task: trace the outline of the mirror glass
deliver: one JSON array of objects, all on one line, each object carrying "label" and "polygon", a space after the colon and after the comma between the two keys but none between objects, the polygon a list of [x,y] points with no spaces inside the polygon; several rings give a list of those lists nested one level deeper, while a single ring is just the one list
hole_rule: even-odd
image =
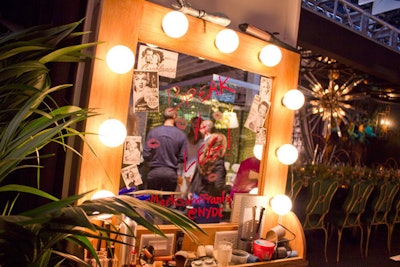
[{"label": "mirror glass", "polygon": [[[227,200],[218,216],[221,221],[230,221],[230,198],[236,192],[244,193],[249,191],[257,186],[259,160],[254,158],[254,150],[255,144],[261,145],[265,144],[266,132],[264,126],[264,122],[268,114],[270,103],[270,92],[272,79],[228,66],[168,50],[143,44],[138,44],[136,63],[132,85],[129,114],[127,121],[128,136],[124,145],[124,153],[122,165],[120,187],[123,192],[136,189],[147,189],[146,179],[149,168],[147,163],[142,154],[148,132],[152,129],[164,123],[163,112],[168,107],[176,108],[178,113],[178,119],[175,123],[176,127],[182,130],[188,138],[188,146],[185,156],[182,179],[178,179],[177,192],[187,192],[191,177],[200,162],[199,156],[202,150],[201,145],[203,141],[200,123],[195,118],[201,117],[202,120],[212,120],[214,124],[214,132],[222,133],[226,139],[226,152],[224,156],[226,175],[226,184],[225,189]],[[188,207],[193,206],[188,202],[175,202],[176,209],[186,212]],[[237,175],[241,163],[250,157],[251,163],[241,175]],[[187,194],[175,194],[175,198],[187,199]],[[198,144],[193,147],[189,144]]]}]

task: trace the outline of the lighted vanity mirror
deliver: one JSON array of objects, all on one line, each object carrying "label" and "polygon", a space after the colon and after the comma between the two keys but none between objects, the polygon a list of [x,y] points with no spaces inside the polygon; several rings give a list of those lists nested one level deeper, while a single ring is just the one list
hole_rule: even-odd
[{"label": "lighted vanity mirror", "polygon": [[[171,10],[144,0],[126,1],[105,0],[103,4],[99,34],[99,40],[106,42],[96,49],[96,58],[106,58],[106,54],[113,46],[122,44],[130,47],[138,58],[138,42],[157,45],[165,49],[194,56],[192,63],[184,68],[194,67],[199,70],[201,63],[194,65],[193,60],[198,62],[198,57],[206,58],[211,61],[273,78],[269,114],[265,124],[267,128],[267,138],[260,166],[260,178],[258,182],[259,195],[268,197],[284,192],[286,184],[287,166],[279,163],[274,153],[280,145],[291,142],[293,126],[293,112],[280,104],[285,93],[297,85],[300,61],[300,55],[294,52],[282,49],[282,62],[275,67],[267,67],[260,62],[259,53],[267,43],[248,35],[238,32],[240,44],[235,52],[228,54],[221,53],[215,46],[215,37],[223,27],[203,21],[199,18],[188,16],[189,28],[185,36],[178,39],[168,38],[161,28],[163,17]],[[141,136],[146,134],[141,129],[146,129],[150,124],[148,119],[142,119],[137,116],[143,112],[128,115],[129,101],[133,77],[133,71],[125,74],[111,73],[104,61],[94,62],[90,88],[89,107],[99,109],[104,116],[87,120],[85,132],[97,132],[98,127],[104,118],[114,117],[124,121],[129,117],[129,127],[128,132],[130,136]],[[97,140],[97,136],[87,136],[92,142],[97,155],[93,155],[91,148],[84,145],[78,188],[79,194],[98,188],[104,188],[116,193],[125,184],[121,177],[121,168],[134,164],[123,164],[123,147],[113,148],[106,147]],[[282,223],[296,230],[296,243],[291,246],[299,252],[300,261],[291,261],[290,266],[304,266],[304,240],[301,227],[294,214],[290,217],[282,216]],[[221,223],[216,228],[214,224],[203,224],[201,228],[206,229],[207,235],[201,235],[201,244],[213,244],[215,231],[223,231],[238,230],[239,223]],[[263,232],[275,226],[274,216],[267,208],[264,218]],[[170,78],[165,80],[161,76],[158,88],[161,93],[166,86],[184,81]],[[189,238],[184,238],[183,250],[195,252],[197,248]],[[206,75],[215,74],[235,80],[243,80],[221,71],[214,71]],[[159,225],[165,233],[177,230],[169,225]],[[249,73],[245,82],[260,85]],[[232,108],[238,114],[245,106],[232,104]],[[252,153],[251,148],[249,154],[236,154],[236,162]],[[229,152],[233,154],[232,149],[235,144],[231,139]],[[210,107],[204,114],[211,116]],[[238,121],[243,124],[243,120],[238,115]],[[231,128],[232,136],[237,128]],[[177,67],[177,78],[179,75],[180,67]],[[246,127],[237,127],[246,132]],[[271,266],[281,265],[273,262]],[[139,128],[139,123],[146,123]],[[178,64],[183,63],[178,59]],[[249,137],[245,134],[245,140]],[[254,143],[249,141],[252,147]]]},{"label": "lighted vanity mirror", "polygon": [[[140,155],[133,156],[131,148],[133,143],[139,151],[143,150],[148,132],[152,129],[163,124],[163,111],[169,107],[177,108],[179,118],[175,125],[188,136],[188,145],[183,166],[184,172],[175,191],[183,193],[174,195],[176,208],[186,213],[192,219],[200,215],[207,217],[219,217],[204,222],[230,221],[231,197],[236,192],[246,192],[256,187],[258,182],[259,161],[253,157],[255,144],[262,145],[265,141],[265,132],[264,124],[270,104],[271,79],[228,66],[165,49],[139,44],[136,54],[137,58],[133,77],[128,116],[127,122],[128,136],[124,145],[124,151],[120,186],[121,190],[147,189],[146,179],[149,168],[146,160]],[[216,210],[211,208],[207,210],[188,210],[186,206],[193,207],[191,201],[182,201],[187,199],[187,193],[191,178],[200,161],[198,157],[202,150],[202,136],[200,132],[199,116],[203,120],[212,120],[214,124],[214,131],[223,134],[226,138],[226,153],[224,157],[226,173],[224,190],[225,202]],[[246,177],[240,177],[239,183],[234,184],[241,161],[251,158],[252,171],[247,170]],[[158,199],[153,200],[161,205],[165,204]],[[263,113],[258,113],[261,108]],[[260,84],[262,89],[260,93]]]}]

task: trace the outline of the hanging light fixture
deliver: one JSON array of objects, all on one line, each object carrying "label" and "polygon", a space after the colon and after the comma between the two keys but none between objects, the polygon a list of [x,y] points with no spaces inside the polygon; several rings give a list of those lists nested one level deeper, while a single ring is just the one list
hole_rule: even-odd
[{"label": "hanging light fixture", "polygon": [[282,104],[286,107],[292,110],[297,110],[301,108],[304,104],[305,100],[305,98],[303,94],[300,90],[296,89],[291,89],[285,94],[283,99],[282,100]]},{"label": "hanging light fixture", "polygon": [[358,100],[362,100],[366,98],[366,92],[356,93],[352,93],[352,90],[361,83],[364,79],[354,74],[347,79],[343,84],[339,85],[337,80],[340,76],[339,70],[330,70],[328,74],[329,81],[327,85],[323,85],[324,83],[319,81],[311,71],[303,75],[309,83],[310,98],[308,101],[311,106],[311,115],[318,114],[323,123],[322,132],[323,137],[326,137],[330,135],[333,128],[335,128],[339,137],[342,136],[340,124],[342,123],[347,124],[349,123],[346,112],[353,109],[352,102]]},{"label": "hanging light fixture", "polygon": [[133,68],[135,61],[135,56],[131,49],[126,46],[122,45],[116,45],[109,50],[106,55],[106,63],[110,70],[114,72],[119,74],[123,74],[128,72]]},{"label": "hanging light fixture", "polygon": [[285,144],[281,146],[276,150],[276,155],[278,158],[278,159],[282,164],[289,165],[293,164],[297,159],[298,157],[298,152],[296,147],[291,144]]},{"label": "hanging light fixture", "polygon": [[125,140],[127,133],[125,126],[122,122],[116,119],[108,119],[101,124],[98,130],[98,135],[100,139],[100,140],[105,146],[110,147],[116,147],[122,144]]},{"label": "hanging light fixture", "polygon": [[259,58],[262,63],[268,67],[273,67],[277,65],[281,61],[282,57],[282,53],[279,47],[275,45],[270,44],[266,46],[260,51]]},{"label": "hanging light fixture", "polygon": [[179,38],[185,35],[188,29],[189,25],[189,23],[187,17],[182,12],[176,11],[169,11],[164,17],[162,21],[162,28],[163,30],[169,37],[174,38]]},{"label": "hanging light fixture", "polygon": [[236,112],[232,111],[230,112],[228,112],[229,122],[229,128],[233,129],[234,128],[238,128],[239,126],[239,124]]},{"label": "hanging light fixture", "polygon": [[239,38],[237,34],[234,30],[228,29],[222,29],[217,35],[215,40],[215,44],[219,51],[223,53],[231,53],[235,51],[238,48],[239,44]]}]

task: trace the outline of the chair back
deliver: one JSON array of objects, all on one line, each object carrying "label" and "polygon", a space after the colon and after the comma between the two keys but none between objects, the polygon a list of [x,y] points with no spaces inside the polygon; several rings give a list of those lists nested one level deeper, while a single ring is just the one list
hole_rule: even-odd
[{"label": "chair back", "polygon": [[369,216],[365,216],[365,220],[367,224],[367,236],[365,248],[365,257],[369,256],[368,255],[369,241],[372,225],[386,225],[388,230],[388,235],[387,242],[388,252],[390,252],[391,234],[391,228],[388,219],[388,215],[392,207],[393,201],[396,195],[399,190],[399,184],[395,182],[388,181],[384,181],[379,187],[379,191],[377,195],[372,203],[372,217],[369,213]]},{"label": "chair back", "polygon": [[343,222],[343,226],[356,225],[360,224],[360,216],[364,213],[366,206],[367,202],[373,191],[374,187],[373,183],[365,181],[357,181],[351,185],[348,195],[343,205],[345,214],[345,218]]},{"label": "chair back", "polygon": [[397,196],[394,200],[393,204],[394,210],[393,208],[391,212],[393,213],[392,222],[395,223],[400,223],[400,195],[399,192]]},{"label": "chair back", "polygon": [[293,203],[296,199],[298,195],[303,187],[303,181],[302,179],[298,179],[293,183],[290,186],[289,184],[288,192],[287,192]]},{"label": "chair back", "polygon": [[331,179],[319,179],[311,182],[311,190],[308,202],[305,210],[306,216],[302,226],[305,228],[309,228],[324,227],[325,222],[324,222],[326,214],[329,212],[330,207],[333,197],[337,190],[339,186],[338,181]]},{"label": "chair back", "polygon": [[392,208],[390,212],[387,215],[387,221],[389,225],[388,240],[388,248],[389,254],[391,251],[391,242],[394,229],[396,224],[400,223],[400,195],[399,190],[392,204]]},{"label": "chair back", "polygon": [[378,194],[374,200],[372,204],[372,209],[373,213],[372,222],[374,224],[378,222],[386,222],[387,218],[387,214],[391,211],[393,201],[396,195],[399,190],[399,184],[395,182],[385,181],[380,185]]}]

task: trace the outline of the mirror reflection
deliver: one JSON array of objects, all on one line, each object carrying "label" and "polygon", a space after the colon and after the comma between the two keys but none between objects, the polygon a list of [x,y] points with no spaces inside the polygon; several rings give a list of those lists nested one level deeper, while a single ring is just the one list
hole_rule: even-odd
[{"label": "mirror reflection", "polygon": [[257,187],[260,159],[255,156],[254,149],[265,144],[266,132],[264,125],[270,106],[270,94],[272,79],[242,70],[206,60],[139,43],[132,86],[127,124],[128,135],[124,145],[124,152],[121,173],[121,192],[126,192],[144,189],[155,189],[167,192],[162,196],[148,196],[154,202],[172,207],[186,214],[199,223],[211,223],[225,221],[230,221],[231,203],[235,193],[247,193]]}]

